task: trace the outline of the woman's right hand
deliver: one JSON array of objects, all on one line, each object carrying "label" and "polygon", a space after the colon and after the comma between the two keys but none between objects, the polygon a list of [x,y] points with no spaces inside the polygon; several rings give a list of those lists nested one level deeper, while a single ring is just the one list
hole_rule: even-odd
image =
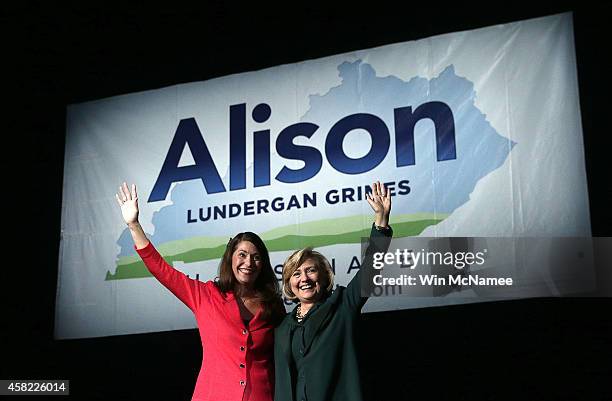
[{"label": "woman's right hand", "polygon": [[136,185],[132,183],[131,192],[129,189],[127,183],[124,182],[122,186],[119,187],[119,191],[116,195],[117,202],[118,202],[121,209],[122,216],[127,225],[138,223],[138,217],[139,213],[137,192],[136,189]]},{"label": "woman's right hand", "polygon": [[372,193],[366,193],[366,199],[375,213],[375,225],[383,227],[387,227],[389,221],[389,217],[391,209],[391,195],[389,190],[378,181],[372,184]]}]

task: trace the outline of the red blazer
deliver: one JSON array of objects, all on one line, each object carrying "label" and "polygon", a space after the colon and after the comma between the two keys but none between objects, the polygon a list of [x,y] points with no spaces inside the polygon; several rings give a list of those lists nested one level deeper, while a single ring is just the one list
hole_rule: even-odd
[{"label": "red blazer", "polygon": [[261,310],[254,316],[246,329],[241,319],[237,303],[232,292],[223,294],[211,280],[206,283],[191,279],[167,264],[151,243],[145,247],[137,251],[150,271],[159,281],[192,310],[197,322],[203,349],[203,359],[192,399],[194,401],[272,401],[274,384],[273,343],[273,326],[261,318]]}]

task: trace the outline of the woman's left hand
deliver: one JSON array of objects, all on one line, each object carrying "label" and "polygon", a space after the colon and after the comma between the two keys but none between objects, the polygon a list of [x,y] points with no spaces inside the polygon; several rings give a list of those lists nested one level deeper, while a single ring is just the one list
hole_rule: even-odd
[{"label": "woman's left hand", "polygon": [[372,193],[366,194],[366,199],[375,213],[375,225],[383,227],[387,227],[391,208],[391,198],[390,191],[386,189],[384,185],[378,181],[372,184]]}]

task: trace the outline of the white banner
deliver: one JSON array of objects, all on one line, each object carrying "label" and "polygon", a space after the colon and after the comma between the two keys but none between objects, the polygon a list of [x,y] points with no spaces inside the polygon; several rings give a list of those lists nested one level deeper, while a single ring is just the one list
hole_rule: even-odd
[{"label": "white banner", "polygon": [[[312,244],[333,261],[338,283],[345,286],[359,267],[360,237],[368,235],[373,215],[364,197],[367,186],[377,179],[388,184],[394,193],[391,221],[396,236],[474,236],[485,237],[590,236],[587,189],[571,14],[563,14],[386,46],[214,79],[72,105],[68,109],[56,323],[56,338],[91,337],[190,328],[196,325],[190,311],[150,276],[135,252],[114,197],[121,182],[138,184],[142,225],[153,243],[174,267],[203,281],[216,277],[219,258],[229,238],[241,231],[255,231],[265,240],[277,271],[291,251]],[[436,298],[375,298],[366,303],[366,312],[469,302],[475,299],[452,295]]]}]

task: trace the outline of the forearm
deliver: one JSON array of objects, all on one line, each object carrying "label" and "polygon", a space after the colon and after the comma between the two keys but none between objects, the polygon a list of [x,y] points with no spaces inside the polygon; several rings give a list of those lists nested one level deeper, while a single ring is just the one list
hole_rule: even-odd
[{"label": "forearm", "polygon": [[142,227],[138,221],[132,223],[128,223],[128,227],[134,243],[137,249],[142,249],[146,247],[149,243],[149,241]]},{"label": "forearm", "polygon": [[[392,229],[389,225],[387,230],[379,231],[373,226],[371,230],[366,250],[363,256],[362,262],[359,270],[349,283],[347,287],[347,295],[351,306],[361,309],[365,303],[368,297],[363,297],[361,291],[362,281],[371,283],[376,272],[373,267],[373,259],[374,253],[387,251],[390,244],[393,233]],[[364,287],[369,289],[369,284]]]},{"label": "forearm", "polygon": [[391,227],[387,225],[386,230],[380,231],[374,227],[372,227],[366,250],[363,256],[362,264],[360,270],[362,276],[361,279],[369,283],[373,281],[374,275],[379,272],[373,268],[374,253],[386,253],[389,247],[393,235],[393,231]]},{"label": "forearm", "polygon": [[374,224],[377,226],[383,227],[387,227],[389,222],[389,215],[381,214],[375,214]]},{"label": "forearm", "polygon": [[[147,244],[142,248],[136,250],[150,273],[164,286],[168,289],[194,312],[200,306],[200,282],[190,278],[167,263],[159,252],[145,238]],[[135,238],[135,243],[143,243],[140,236],[138,242]],[[138,229],[133,230],[138,232]]]}]

